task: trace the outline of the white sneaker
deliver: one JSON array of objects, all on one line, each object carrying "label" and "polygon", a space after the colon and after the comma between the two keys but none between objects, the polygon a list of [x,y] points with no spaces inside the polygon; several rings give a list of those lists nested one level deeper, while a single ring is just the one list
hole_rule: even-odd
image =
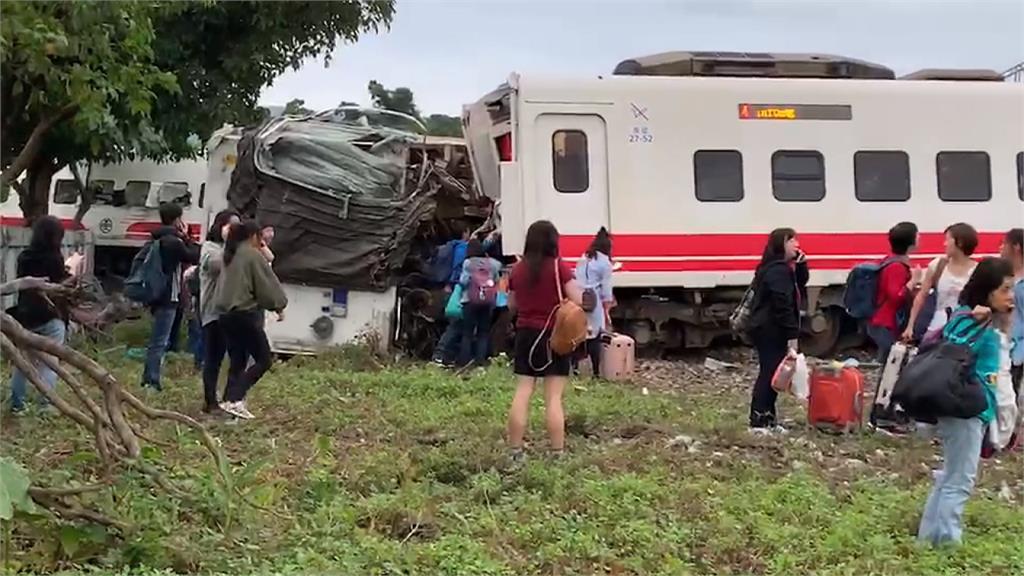
[{"label": "white sneaker", "polygon": [[780,435],[784,435],[788,434],[788,430],[782,426],[780,425],[776,425],[771,428],[772,433],[775,434]]},{"label": "white sneaker", "polygon": [[748,429],[748,433],[754,436],[768,436],[772,434],[772,429],[764,427],[752,427]]},{"label": "white sneaker", "polygon": [[250,420],[256,418],[246,407],[244,401],[239,401],[237,402],[224,402],[220,404],[220,408],[225,412],[239,418]]}]

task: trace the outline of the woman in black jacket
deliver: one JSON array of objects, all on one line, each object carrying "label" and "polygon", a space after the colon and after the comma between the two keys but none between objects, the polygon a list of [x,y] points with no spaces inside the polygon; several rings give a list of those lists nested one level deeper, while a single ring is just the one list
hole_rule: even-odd
[{"label": "woman in black jacket", "polygon": [[[62,283],[70,277],[61,250],[64,233],[61,221],[52,216],[43,216],[34,223],[29,246],[18,256],[16,272],[18,278],[27,277],[45,278],[52,283]],[[18,304],[8,313],[27,329],[63,345],[67,327],[62,312],[54,308],[52,301],[36,289],[27,289],[19,292]],[[16,414],[24,411],[27,383],[25,375],[15,368],[11,380],[11,411]],[[48,366],[34,359],[36,369],[44,384],[53,390],[57,379],[56,374]]]},{"label": "woman in black jacket", "polygon": [[751,319],[751,336],[758,353],[759,363],[759,374],[753,389],[750,411],[749,423],[752,430],[782,431],[781,427],[777,426],[776,407],[777,394],[771,386],[771,380],[779,364],[789,355],[795,355],[797,351],[802,302],[806,299],[806,286],[809,276],[808,268],[795,231],[788,228],[775,229],[770,235],[762,259],[755,274],[755,288],[756,300]]}]

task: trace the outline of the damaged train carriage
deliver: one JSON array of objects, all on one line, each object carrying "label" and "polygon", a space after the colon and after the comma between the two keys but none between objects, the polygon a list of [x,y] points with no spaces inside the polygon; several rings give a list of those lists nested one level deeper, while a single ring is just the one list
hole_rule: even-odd
[{"label": "damaged train carriage", "polygon": [[[273,351],[287,354],[310,353],[362,338],[382,352],[390,345],[396,324],[396,292],[409,267],[416,268],[422,244],[431,244],[445,232],[437,222],[439,211],[452,216],[466,215],[465,203],[472,198],[472,183],[462,183],[445,171],[446,159],[451,160],[450,147],[430,145],[424,136],[335,115],[303,118],[282,117],[252,129],[224,128],[209,142],[210,170],[207,182],[211,198],[223,199],[222,204],[209,206],[210,216],[227,206],[276,230],[271,248],[275,255],[274,267],[290,300],[283,322],[268,318],[267,333]],[[429,322],[436,300],[427,289],[418,300],[422,318]],[[438,202],[456,205],[455,209],[438,210]]]}]

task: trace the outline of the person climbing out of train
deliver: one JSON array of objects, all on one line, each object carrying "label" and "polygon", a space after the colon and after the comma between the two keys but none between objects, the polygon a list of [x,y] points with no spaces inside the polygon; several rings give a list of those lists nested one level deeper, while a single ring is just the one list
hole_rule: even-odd
[{"label": "person climbing out of train", "polygon": [[919,233],[916,224],[902,221],[889,230],[888,237],[890,248],[890,254],[883,262],[879,273],[875,298],[875,312],[867,324],[867,333],[876,346],[880,363],[884,364],[889,354],[889,350],[902,334],[901,321],[905,320],[916,286],[919,281],[921,272],[912,268],[909,255],[917,246]]},{"label": "person climbing out of train", "polygon": [[[223,253],[223,267],[215,296],[216,306],[220,314],[218,320],[225,338],[229,361],[228,382],[220,408],[225,412],[242,419],[255,418],[245,404],[246,395],[271,366],[271,352],[263,324],[265,310],[277,313],[278,321],[282,321],[288,301],[281,284],[261,251],[262,240],[259,227],[253,222],[241,222],[230,226]],[[247,367],[250,356],[254,362]]]},{"label": "person climbing out of train", "polygon": [[806,287],[809,275],[805,254],[801,251],[796,231],[789,228],[779,228],[770,233],[760,265],[756,269],[754,281],[756,300],[751,313],[750,334],[758,354],[759,373],[753,387],[749,418],[750,430],[755,433],[786,433],[778,423],[776,404],[777,394],[770,384],[778,365],[788,356],[797,355],[802,302],[806,301]]},{"label": "person climbing out of train", "polygon": [[582,289],[573,276],[573,271],[559,256],[559,233],[550,221],[537,221],[530,226],[527,232],[522,259],[514,265],[509,278],[509,306],[517,313],[514,352],[514,369],[517,385],[508,416],[507,440],[511,451],[511,459],[515,466],[524,460],[524,443],[531,397],[538,382],[543,381],[545,401],[545,418],[552,454],[558,456],[565,450],[565,424],[562,396],[570,371],[570,357],[553,353],[549,346],[555,308],[561,303],[562,296],[582,306]]},{"label": "person climbing out of train", "polygon": [[978,244],[978,235],[973,227],[965,223],[956,223],[945,229],[945,256],[936,258],[928,266],[921,285],[913,301],[907,325],[902,335],[904,341],[927,341],[938,336],[948,320],[950,311],[957,306],[960,294],[970,278],[976,266],[971,257]]},{"label": "person climbing out of train", "polygon": [[[919,541],[935,545],[960,542],[963,534],[962,517],[965,505],[974,487],[980,461],[986,426],[995,425],[997,448],[1004,444],[1016,418],[1016,408],[1011,399],[1008,405],[1002,401],[1000,366],[1004,363],[1001,356],[1010,347],[1002,345],[1013,306],[1014,269],[1010,262],[1001,258],[987,258],[980,263],[962,289],[953,318],[943,327],[943,339],[968,344],[975,353],[973,368],[977,380],[983,383],[987,405],[979,415],[968,418],[937,416],[937,433],[942,445],[943,459],[942,469],[933,472],[934,484],[924,508],[917,535]],[[992,313],[990,321],[979,322],[971,314],[979,307],[988,308]]]},{"label": "person climbing out of train", "polygon": [[182,218],[183,212],[181,205],[166,202],[158,207],[162,226],[151,233],[160,251],[161,267],[168,280],[159,298],[150,304],[150,309],[153,316],[153,325],[142,376],[142,386],[161,391],[161,366],[170,343],[176,321],[182,312],[182,307],[187,299],[183,297],[184,286],[183,273],[185,268],[198,263],[200,254],[200,245],[189,238],[186,226]]},{"label": "person climbing out of train", "polygon": [[609,312],[614,304],[612,285],[612,263],[610,259],[612,251],[612,240],[607,230],[602,226],[595,236],[588,249],[577,263],[575,271],[575,279],[583,289],[582,298],[583,309],[587,314],[587,339],[584,345],[586,356],[590,358],[594,377],[599,378],[601,374],[600,367],[602,348],[602,336],[611,326]]},{"label": "person climbing out of train", "polygon": [[482,242],[475,239],[468,241],[466,256],[461,273],[459,283],[462,288],[461,300],[462,304],[462,328],[459,365],[464,368],[473,365],[481,367],[486,364],[489,346],[491,321],[498,298],[498,284],[502,266],[500,262],[486,255]]},{"label": "person climbing out of train", "polygon": [[226,341],[219,322],[220,313],[217,309],[215,297],[223,266],[224,243],[231,226],[241,221],[238,214],[232,210],[224,210],[216,214],[202,246],[198,272],[200,285],[199,296],[199,316],[203,332],[203,366],[202,375],[204,398],[203,411],[210,414],[220,413],[218,387],[219,374],[227,349]]},{"label": "person climbing out of train", "polygon": [[[29,246],[18,255],[16,262],[16,278],[32,277],[44,279],[53,284],[63,283],[71,278],[61,251],[64,234],[64,229],[59,219],[53,216],[46,215],[38,219],[33,225]],[[27,288],[20,290],[17,304],[7,311],[23,328],[60,344],[64,343],[67,329],[65,313],[54,306],[52,301],[38,289]],[[11,377],[11,413],[16,415],[24,412],[27,386],[27,377],[15,367]],[[29,358],[45,386],[51,390],[56,386],[57,376],[55,372],[37,359]],[[45,398],[40,398],[40,404],[45,406],[47,402]]]}]

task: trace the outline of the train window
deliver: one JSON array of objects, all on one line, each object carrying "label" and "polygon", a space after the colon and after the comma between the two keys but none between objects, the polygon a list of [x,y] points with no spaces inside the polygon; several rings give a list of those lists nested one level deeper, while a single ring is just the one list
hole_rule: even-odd
[{"label": "train window", "polygon": [[56,181],[54,192],[53,200],[55,204],[77,204],[79,193],[77,184],[72,179],[61,179]]},{"label": "train window", "polygon": [[742,200],[744,195],[742,167],[742,156],[739,151],[731,150],[699,150],[694,153],[694,165],[695,193],[698,200],[704,202],[737,202]]},{"label": "train window", "polygon": [[110,205],[114,204],[114,198],[115,194],[114,187],[114,181],[110,180],[93,180],[89,183],[96,188],[96,196],[95,200],[97,204],[105,204]]},{"label": "train window", "polygon": [[822,200],[825,195],[825,171],[823,157],[820,152],[811,150],[779,150],[772,155],[772,172],[773,194],[777,200],[788,202],[814,202]]},{"label": "train window", "polygon": [[125,202],[128,207],[146,207],[151,185],[150,181],[128,181],[125,186]]},{"label": "train window", "polygon": [[857,151],[854,156],[855,194],[857,199],[864,202],[896,202],[909,200],[911,193],[908,155],[902,151]]},{"label": "train window", "polygon": [[1024,152],[1019,152],[1016,156],[1017,177],[1018,183],[1018,193],[1021,200],[1024,201]]},{"label": "train window", "polygon": [[589,174],[588,143],[586,134],[579,130],[559,130],[552,135],[552,153],[554,186],[557,191],[565,193],[583,193],[589,188]]},{"label": "train window", "polygon": [[180,204],[186,206],[191,203],[191,199],[188,182],[164,182],[158,190],[158,200],[160,204],[171,203]]},{"label": "train window", "polygon": [[958,202],[987,201],[991,199],[991,178],[989,158],[987,152],[941,152],[937,154],[936,159],[939,198],[944,201]]}]

